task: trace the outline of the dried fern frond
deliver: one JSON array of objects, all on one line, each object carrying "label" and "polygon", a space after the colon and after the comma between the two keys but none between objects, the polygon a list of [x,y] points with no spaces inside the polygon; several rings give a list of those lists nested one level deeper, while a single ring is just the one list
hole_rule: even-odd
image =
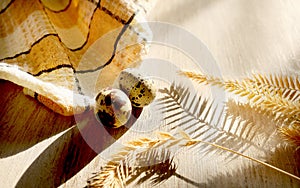
[{"label": "dried fern frond", "polygon": [[[249,79],[245,79],[241,81],[232,80],[224,81],[219,78],[217,78],[200,74],[199,73],[189,72],[181,72],[180,74],[185,76],[200,83],[215,85],[222,87],[227,91],[235,94],[241,97],[246,97],[250,104],[264,109],[270,111],[274,113],[279,113],[283,115],[283,117],[287,118],[295,116],[300,118],[300,105],[299,101],[292,101],[286,98],[276,95],[272,95],[274,94],[270,88],[273,86],[272,84],[268,87],[264,87],[261,89],[262,84],[268,83],[269,80],[261,76],[259,80],[256,76],[256,81]],[[298,84],[299,80],[290,78],[289,81],[279,80],[278,85],[288,86],[292,88],[298,88]],[[284,79],[284,77],[279,77],[280,79]],[[281,88],[286,90],[290,88],[288,88]],[[274,86],[278,86],[275,84],[278,82],[275,82]],[[295,91],[300,92],[299,89]]]},{"label": "dried fern frond", "polygon": [[289,126],[280,127],[279,130],[279,131],[287,141],[293,143],[294,145],[298,146],[297,150],[298,149],[300,148],[300,122],[295,122],[295,123]]},{"label": "dried fern frond", "polygon": [[[166,126],[168,126],[172,129],[180,127],[183,130],[189,134],[193,135],[193,139],[201,139],[208,142],[213,142],[221,145],[232,146],[232,149],[242,152],[247,150],[251,147],[254,147],[265,153],[269,150],[264,146],[267,141],[267,139],[262,143],[258,144],[254,142],[254,137],[260,135],[261,131],[260,132],[261,127],[255,125],[250,121],[245,121],[238,116],[225,113],[223,113],[224,109],[220,109],[211,101],[204,99],[196,94],[192,95],[188,90],[188,88],[173,84],[169,88],[165,88],[159,91],[164,95],[158,100],[162,111],[165,115]],[[214,148],[207,145],[202,150],[202,152],[207,152],[206,154],[215,152]]]},{"label": "dried fern frond", "polygon": [[279,75],[281,76],[273,75],[266,76],[259,74],[254,74],[253,77],[255,79],[249,79],[249,81],[254,83],[263,89],[263,88],[267,88],[271,91],[275,91],[273,93],[278,95],[283,98],[286,98],[293,101],[299,101],[300,97],[300,81],[299,77],[295,76],[285,76]]},{"label": "dried fern frond", "polygon": [[152,185],[157,185],[166,180],[175,174],[177,167],[173,160],[174,158],[168,150],[164,149],[159,150],[155,149],[156,150],[151,150],[143,153],[139,153],[137,156],[137,167],[136,167],[134,172],[135,176],[133,175],[132,174],[130,180],[126,182],[129,183],[137,178],[140,174],[144,174],[144,176],[140,178],[139,179],[137,183],[138,184],[140,184],[144,182],[149,179]]},{"label": "dried fern frond", "polygon": [[[186,72],[180,72],[180,74],[185,76],[200,83],[216,85],[223,88],[228,91],[241,97],[245,97],[250,105],[263,111],[269,114],[273,114],[273,121],[281,123],[280,127],[293,126],[294,122],[298,122],[300,119],[300,104],[299,100],[300,92],[300,84],[299,77],[285,76],[274,76],[270,75],[269,77],[260,75],[253,75],[254,79],[247,78],[241,81],[234,81],[232,80],[224,81],[219,78],[204,75],[197,73],[185,71]],[[291,129],[290,131],[284,131],[285,138],[291,139],[290,142],[293,143],[298,143],[298,140],[293,140],[298,133],[299,132],[291,132],[295,129]],[[288,137],[287,134],[292,134]]]},{"label": "dried fern frond", "polygon": [[124,187],[134,181],[138,178],[137,184],[143,183],[148,179],[154,185],[158,184],[162,182],[172,176],[175,172],[177,167],[173,160],[173,157],[170,152],[163,148],[159,148],[156,146],[163,144],[172,139],[171,137],[166,137],[167,133],[162,133],[159,135],[165,135],[156,139],[142,138],[128,142],[127,142],[125,147],[121,151],[114,155],[112,159],[103,167],[101,171],[89,179],[87,187]]},{"label": "dried fern frond", "polygon": [[[151,142],[160,143],[164,143],[163,146],[167,148],[176,145],[184,148],[189,148],[192,146],[196,146],[201,143],[233,154],[250,160],[260,164],[296,179],[300,181],[300,178],[283,170],[264,162],[228,148],[214,143],[204,141],[200,139],[194,139],[188,134],[182,131],[181,130],[179,136],[168,134],[168,138],[159,135],[166,135],[166,133],[159,134],[157,139],[145,138],[134,140],[128,143],[138,143],[142,140],[148,140],[143,145],[135,146],[135,144],[131,147],[124,147],[124,151],[120,152],[109,162],[104,166],[100,172],[88,180],[88,187],[125,187],[129,183],[137,179],[140,175],[144,175],[137,183],[143,183],[149,178],[153,185],[156,185],[174,175],[177,177],[182,177],[176,173],[177,166],[173,162],[173,158],[169,152],[164,152],[167,150],[150,150],[154,147],[147,145]],[[130,156],[125,152],[135,150],[140,146],[145,147],[143,151]],[[167,146],[167,142],[173,143]],[[129,164],[136,164],[132,166]]]}]

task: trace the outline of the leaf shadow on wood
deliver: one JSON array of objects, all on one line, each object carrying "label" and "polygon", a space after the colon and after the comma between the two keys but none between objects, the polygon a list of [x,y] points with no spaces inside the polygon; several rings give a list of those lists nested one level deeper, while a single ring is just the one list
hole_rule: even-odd
[{"label": "leaf shadow on wood", "polygon": [[[203,140],[208,143],[213,143],[247,155],[248,154],[253,158],[259,158],[263,157],[270,164],[297,175],[299,174],[298,166],[300,161],[294,162],[292,157],[287,158],[286,156],[296,150],[285,151],[284,144],[280,145],[280,141],[277,140],[278,136],[276,133],[276,122],[272,122],[272,118],[256,109],[249,106],[240,104],[230,101],[227,104],[225,116],[220,125],[219,119],[215,125],[210,117],[222,117],[218,115],[216,116],[214,105],[207,100],[195,95],[191,97],[189,92],[186,88],[172,84],[170,88],[159,91],[166,95],[159,100],[163,106],[161,108],[166,115],[166,125],[171,126],[171,129],[178,127],[185,131],[194,138]],[[274,169],[254,164],[255,167],[250,166],[249,169],[253,168],[254,172],[248,172],[248,166],[246,165],[241,166],[238,172],[232,172],[224,174],[223,172],[203,187],[223,187],[224,182],[227,182],[227,178],[232,179],[226,187],[243,187],[244,183],[258,182],[253,187],[264,185],[263,181],[276,182],[276,176],[280,179],[279,185],[288,185],[291,180],[291,178],[283,174],[276,172],[276,175],[271,175],[274,173]],[[210,144],[204,144],[208,146],[196,147],[198,153],[205,151],[203,155],[212,157],[212,155],[217,156],[229,151],[217,149]],[[239,156],[234,154],[227,156],[225,162],[229,162]],[[200,137],[209,131],[212,133],[207,136]],[[269,176],[275,179],[273,181],[267,180]],[[279,161],[282,161],[282,166],[277,165]],[[257,177],[250,181],[252,175]],[[285,168],[288,164],[292,169]],[[244,174],[250,174],[250,178],[246,175],[244,178]],[[238,180],[242,173],[242,177]],[[295,168],[298,171],[295,173]],[[195,104],[194,106],[188,104]],[[222,110],[221,115],[224,114]],[[190,103],[187,101],[193,101]],[[202,129],[206,127],[208,129]]]},{"label": "leaf shadow on wood", "polygon": [[[237,169],[233,171],[229,171],[212,177],[205,183],[205,187],[258,187],[262,185],[265,187],[299,187],[300,183],[299,181],[261,165],[253,163],[254,164],[244,165]],[[300,175],[300,151],[293,147],[281,147],[272,152],[268,155],[265,160],[266,162],[298,176]]]},{"label": "leaf shadow on wood", "polygon": [[[200,139],[204,141],[221,145],[242,153],[255,149],[259,153],[264,154],[268,152],[274,145],[269,142],[269,139],[264,139],[259,142],[256,140],[265,136],[263,129],[267,127],[263,127],[259,124],[255,124],[253,120],[244,118],[239,114],[233,114],[227,109],[221,108],[213,102],[197,94],[190,93],[188,89],[179,85],[173,84],[169,87],[159,91],[165,96],[159,99],[162,112],[165,114],[166,127],[172,130],[179,128],[189,134],[195,139]],[[217,150],[213,147],[206,144],[196,148],[200,152],[205,153],[205,156],[209,154],[214,154]],[[273,129],[268,131],[266,138],[269,138],[269,133],[273,133],[276,127],[272,125]],[[232,160],[238,156],[229,154],[227,159]],[[224,153],[228,153],[225,151],[219,150],[219,154]],[[195,145],[190,147],[195,147]]]},{"label": "leaf shadow on wood", "polygon": [[[88,179],[85,188],[106,187],[114,187],[141,186],[151,187],[158,186],[172,177],[176,177],[190,185],[200,187],[201,185],[190,178],[180,174],[176,172],[179,161],[174,161],[174,157],[168,148],[162,145],[158,147],[150,147],[145,150],[140,151],[139,149],[135,150],[137,148],[130,148],[131,144],[130,143],[126,143],[128,144],[127,148],[130,150],[122,150],[117,154],[115,154],[111,160],[105,165],[100,168],[101,170]],[[142,140],[134,140],[132,144],[140,142]],[[143,141],[147,140],[145,137]]]},{"label": "leaf shadow on wood", "polygon": [[24,95],[22,91],[22,87],[19,86],[7,81],[1,80],[0,83],[1,92],[0,99],[0,135],[0,158],[5,158],[23,151],[48,138],[71,127],[74,123],[74,117],[66,117],[53,112],[32,98]]},{"label": "leaf shadow on wood", "polygon": [[143,109],[139,108],[133,110],[133,115],[126,126],[123,126],[117,129],[108,128],[99,124],[91,110],[87,112],[79,115],[77,123],[82,125],[74,126],[68,130],[48,147],[31,165],[22,176],[16,186],[17,187],[57,187],[72,177],[88,164],[102,151],[111,145],[127,131],[134,123],[141,113]]}]

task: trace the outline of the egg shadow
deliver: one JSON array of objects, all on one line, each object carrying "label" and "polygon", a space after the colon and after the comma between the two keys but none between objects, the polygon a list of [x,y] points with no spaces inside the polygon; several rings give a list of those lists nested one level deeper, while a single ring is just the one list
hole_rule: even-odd
[{"label": "egg shadow", "polygon": [[103,126],[97,121],[92,111],[86,112],[75,117],[77,124],[69,129],[49,146],[39,156],[25,172],[17,183],[16,187],[57,187],[72,177],[88,164],[102,151],[111,145],[127,131],[136,121],[142,112],[142,108],[133,108],[131,117],[126,125],[119,128],[111,128]]}]

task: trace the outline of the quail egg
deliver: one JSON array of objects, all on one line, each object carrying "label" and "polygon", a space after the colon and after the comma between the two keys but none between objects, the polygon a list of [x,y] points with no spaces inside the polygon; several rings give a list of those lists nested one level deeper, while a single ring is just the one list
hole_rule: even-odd
[{"label": "quail egg", "polygon": [[132,104],[132,106],[139,107],[143,107],[150,104],[155,98],[156,94],[156,89],[154,83],[154,81],[149,78],[145,77],[144,77],[139,73],[137,69],[129,68],[127,68],[122,71],[119,76],[118,79],[119,88],[125,92],[128,96]]},{"label": "quail egg", "polygon": [[101,122],[103,125],[115,128],[117,128],[125,124],[129,120],[132,110],[131,102],[130,101],[127,95],[122,91],[118,89],[107,88],[100,91],[95,100],[96,100],[96,104],[94,110],[97,120]]}]

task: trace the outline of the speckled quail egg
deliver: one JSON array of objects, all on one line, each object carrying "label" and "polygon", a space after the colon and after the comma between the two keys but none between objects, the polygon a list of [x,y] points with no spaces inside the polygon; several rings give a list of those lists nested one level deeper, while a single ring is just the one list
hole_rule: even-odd
[{"label": "speckled quail egg", "polygon": [[97,120],[100,121],[103,125],[115,128],[117,128],[125,124],[129,120],[132,110],[131,102],[130,101],[127,95],[122,91],[118,89],[107,88],[100,91],[96,98],[96,102],[94,110],[96,115]]},{"label": "speckled quail egg", "polygon": [[149,104],[155,99],[156,93],[156,89],[154,83],[154,81],[148,77],[144,76],[144,78],[139,72],[137,69],[129,68],[123,70],[120,74],[118,78],[119,88],[125,92],[128,96],[132,104],[132,106],[139,107],[143,107]]}]

